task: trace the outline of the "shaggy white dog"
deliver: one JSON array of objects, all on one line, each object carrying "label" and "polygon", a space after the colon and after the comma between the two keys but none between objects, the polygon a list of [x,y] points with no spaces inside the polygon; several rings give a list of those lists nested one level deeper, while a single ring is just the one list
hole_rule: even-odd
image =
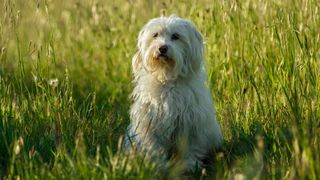
[{"label": "shaggy white dog", "polygon": [[180,153],[179,158],[184,162],[187,168],[191,170],[197,165],[201,167],[203,158],[207,155],[209,151],[219,147],[223,141],[222,134],[218,123],[215,117],[214,106],[211,95],[206,85],[207,76],[204,68],[203,45],[202,35],[198,32],[192,22],[175,16],[151,19],[142,29],[139,34],[138,41],[138,52],[133,56],[132,65],[134,76],[134,89],[132,93],[132,98],[133,102],[130,112],[131,123],[128,128],[128,132],[124,144],[126,149],[135,144],[138,148],[153,156],[169,159]]}]

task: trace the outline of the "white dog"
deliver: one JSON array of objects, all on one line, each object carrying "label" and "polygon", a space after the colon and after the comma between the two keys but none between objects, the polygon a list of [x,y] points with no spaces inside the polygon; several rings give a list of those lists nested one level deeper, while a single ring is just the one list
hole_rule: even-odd
[{"label": "white dog", "polygon": [[142,29],[139,34],[138,41],[138,52],[133,56],[132,65],[134,76],[134,89],[132,93],[133,102],[130,112],[131,123],[128,128],[128,132],[124,144],[125,149],[129,148],[134,144],[141,150],[158,157],[172,158],[176,152],[185,152],[179,158],[185,163],[186,167],[190,170],[194,169],[196,165],[202,166],[202,160],[205,158],[209,151],[219,147],[223,141],[221,130],[215,116],[213,100],[209,91],[206,85],[207,76],[204,68],[203,45],[202,35],[198,32],[192,22],[175,16],[151,19]]}]

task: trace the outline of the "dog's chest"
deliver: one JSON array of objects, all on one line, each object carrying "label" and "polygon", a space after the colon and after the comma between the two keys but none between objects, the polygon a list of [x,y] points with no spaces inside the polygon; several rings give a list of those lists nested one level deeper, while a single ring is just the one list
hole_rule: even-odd
[{"label": "dog's chest", "polygon": [[151,95],[151,103],[150,101],[151,106],[153,106],[158,113],[161,114],[167,118],[171,118],[176,119],[176,117],[183,113],[185,113],[186,109],[191,105],[195,103],[192,97],[194,97],[194,93],[190,90],[188,88],[182,89],[183,88],[178,88],[172,87],[174,88],[164,88],[159,90],[156,95]]},{"label": "dog's chest", "polygon": [[189,114],[194,112],[193,110],[196,104],[195,95],[190,89],[186,87],[187,88],[172,88],[164,89],[166,88],[161,89],[155,94],[151,95],[150,101],[145,104],[146,108],[148,109],[147,113],[148,115],[148,119],[152,120],[153,123],[159,131],[164,132],[177,131],[174,129],[182,129],[190,123],[190,116]]},{"label": "dog's chest", "polygon": [[197,133],[200,128],[198,128],[207,117],[206,105],[200,104],[207,101],[200,100],[202,96],[206,96],[205,91],[201,91],[201,86],[195,83],[195,86],[184,84],[177,86],[155,86],[151,83],[147,84],[144,81],[143,85],[138,83],[134,90],[132,95],[133,99],[133,103],[131,107],[130,114],[132,125],[134,128],[135,133],[137,133],[144,144],[153,143],[159,144],[166,149],[171,149],[175,147],[176,143],[180,141],[179,139],[192,138]]}]

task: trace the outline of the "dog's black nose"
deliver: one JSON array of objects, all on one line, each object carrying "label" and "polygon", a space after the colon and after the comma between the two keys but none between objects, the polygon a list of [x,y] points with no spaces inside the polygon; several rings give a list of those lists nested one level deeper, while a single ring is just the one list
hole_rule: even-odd
[{"label": "dog's black nose", "polygon": [[159,50],[161,54],[165,54],[167,52],[168,48],[168,46],[166,45],[164,45],[160,47]]}]

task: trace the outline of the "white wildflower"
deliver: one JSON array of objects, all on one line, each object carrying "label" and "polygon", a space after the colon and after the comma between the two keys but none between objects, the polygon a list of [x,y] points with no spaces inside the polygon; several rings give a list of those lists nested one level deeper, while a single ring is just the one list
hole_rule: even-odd
[{"label": "white wildflower", "polygon": [[51,78],[48,82],[50,86],[55,87],[57,87],[58,86],[59,80],[56,78],[52,79]]},{"label": "white wildflower", "polygon": [[14,151],[14,152],[16,155],[19,154],[24,144],[23,138],[21,137],[15,142]]},{"label": "white wildflower", "polygon": [[234,179],[237,180],[242,180],[246,179],[246,176],[240,173],[237,173],[234,175]]},{"label": "white wildflower", "polygon": [[38,77],[32,73],[34,83],[35,81],[35,84],[38,80]]}]

